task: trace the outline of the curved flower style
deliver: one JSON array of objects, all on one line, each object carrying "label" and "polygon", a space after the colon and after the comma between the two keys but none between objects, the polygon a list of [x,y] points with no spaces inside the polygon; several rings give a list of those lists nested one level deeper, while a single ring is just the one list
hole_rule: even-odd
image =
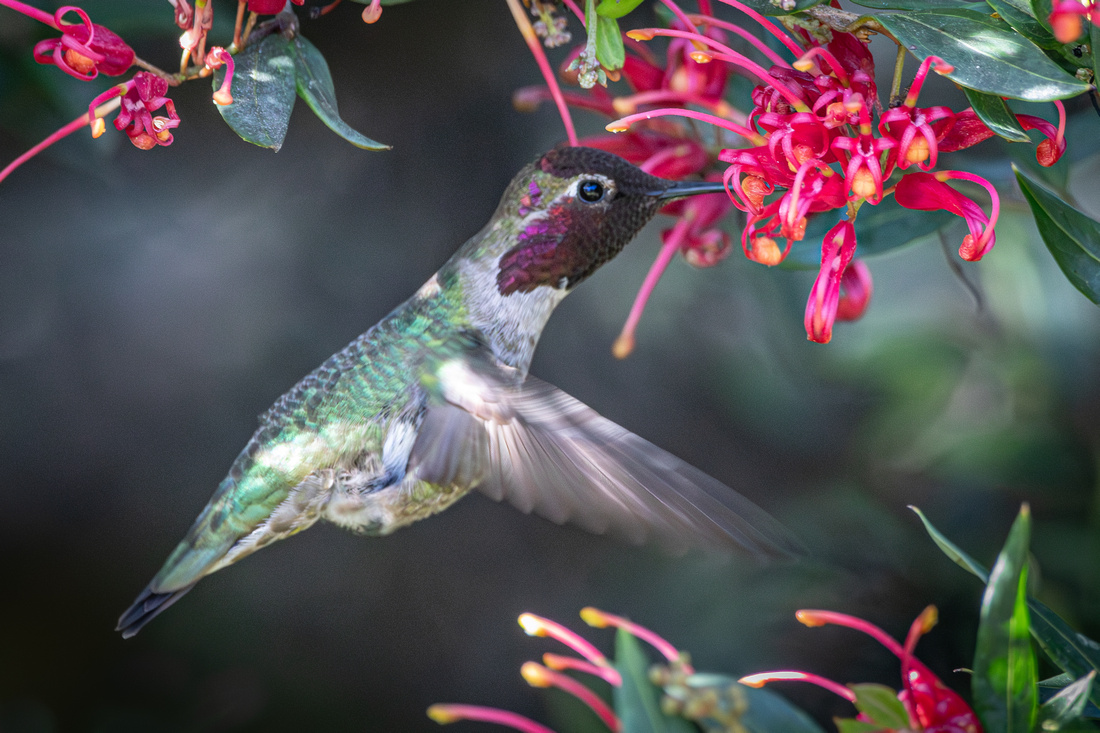
[{"label": "curved flower style", "polygon": [[[135,56],[131,47],[117,35],[104,26],[92,23],[87,13],[79,7],[65,6],[57,10],[52,17],[20,3],[5,3],[63,32],[61,37],[41,41],[34,46],[33,55],[35,61],[41,64],[52,64],[71,76],[83,80],[94,80],[100,72],[110,76],[122,75],[132,66]],[[76,24],[65,23],[63,19],[69,12],[77,14],[81,22]]]},{"label": "curved flower style", "polygon": [[[622,677],[604,654],[574,632],[551,620],[525,612],[517,619],[527,635],[551,637],[567,646],[579,656],[574,657],[548,653],[543,655],[543,664],[528,661],[521,666],[521,675],[533,687],[556,687],[576,697],[590,707],[609,730],[615,733],[621,730],[622,724],[611,708],[589,688],[562,672],[572,670],[596,676],[615,687],[623,686]],[[466,720],[494,723],[527,733],[554,733],[543,725],[512,712],[489,707],[458,704],[434,704],[427,711],[427,715],[440,725]],[[588,625],[598,628],[614,627],[622,629],[654,646],[667,660],[689,675],[694,673],[685,656],[670,643],[653,632],[626,619],[587,606],[579,614]]]},{"label": "curved flower style", "polygon": [[[909,725],[903,729],[880,729],[885,733],[908,733],[912,731],[928,733],[982,733],[982,727],[975,713],[960,696],[945,685],[921,662],[912,655],[920,637],[931,629],[937,621],[936,606],[928,606],[912,624],[903,646],[878,627],[859,618],[829,611],[799,610],[795,617],[802,623],[811,627],[832,624],[849,627],[866,633],[884,645],[900,659],[903,688],[897,695],[909,719]],[[857,698],[851,689],[819,676],[799,671],[777,671],[750,675],[739,680],[743,684],[759,688],[769,682],[783,680],[799,680],[816,684],[854,702]],[[869,722],[862,712],[858,719]]]}]

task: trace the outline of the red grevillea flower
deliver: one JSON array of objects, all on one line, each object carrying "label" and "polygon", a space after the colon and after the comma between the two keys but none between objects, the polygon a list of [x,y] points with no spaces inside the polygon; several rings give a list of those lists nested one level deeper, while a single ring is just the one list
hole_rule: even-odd
[{"label": "red grevillea flower", "polygon": [[851,321],[860,319],[869,305],[873,290],[873,285],[869,269],[862,260],[853,259],[844,270],[840,285],[841,292],[835,319],[843,321]]},{"label": "red grevillea flower", "polygon": [[1077,0],[1055,0],[1052,4],[1052,10],[1049,19],[1055,38],[1059,43],[1068,44],[1078,39],[1083,31],[1081,19],[1084,16],[1088,16],[1090,23],[1095,24],[1100,21],[1100,9],[1090,2],[1081,2]]},{"label": "red grevillea flower", "polygon": [[[286,5],[286,0],[247,0],[247,8],[250,12],[254,12],[261,15],[272,15],[280,13]],[[305,0],[290,0],[295,4],[302,5]]]},{"label": "red grevillea flower", "polygon": [[[95,108],[112,97],[121,96],[120,111],[113,124],[120,131],[125,131],[134,145],[144,151],[160,145],[165,146],[172,144],[173,136],[170,130],[178,126],[180,122],[172,101],[167,98],[168,84],[166,80],[150,72],[139,72],[128,82],[111,88],[92,101],[89,110],[93,137],[99,137],[105,130],[103,119],[95,115]],[[162,107],[166,109],[169,117],[159,116],[153,117],[151,113]]]},{"label": "red grevillea flower", "polygon": [[[91,22],[89,17],[83,9],[73,6],[63,6],[51,18],[37,11],[31,16],[48,23],[62,32],[62,37],[40,41],[34,48],[33,55],[36,62],[43,64],[52,64],[71,76],[83,80],[95,79],[100,72],[110,76],[117,76],[126,72],[134,62],[134,52],[120,37],[105,27]],[[76,14],[82,21],[77,24],[64,23],[63,16],[71,12]],[[18,10],[23,8],[13,5]]]},{"label": "red grevillea flower", "polygon": [[833,324],[836,320],[840,298],[842,278],[854,254],[856,246],[856,238],[854,228],[850,220],[844,219],[836,225],[825,235],[822,246],[822,262],[819,274],[811,290],[808,301],[804,321],[808,339],[820,343],[827,343],[831,340]]},{"label": "red grevillea flower", "polygon": [[[590,689],[561,671],[572,670],[596,676],[615,687],[622,686],[622,677],[607,658],[594,646],[569,629],[551,620],[525,612],[519,618],[520,625],[529,635],[551,637],[566,645],[579,656],[575,657],[548,653],[543,655],[543,664],[528,661],[521,666],[521,674],[530,685],[537,687],[556,687],[576,697],[590,707],[611,732],[616,733],[622,728],[621,722],[610,707]],[[428,709],[427,715],[439,724],[447,724],[463,720],[471,720],[494,723],[527,733],[554,733],[544,726],[512,712],[489,707],[455,704],[435,704]],[[671,644],[653,632],[622,617],[587,607],[581,611],[581,618],[591,626],[620,628],[654,646],[668,661],[675,664],[687,674],[694,673],[684,655]]]},{"label": "red grevillea flower", "polygon": [[[916,210],[945,210],[964,218],[969,230],[959,250],[960,257],[969,261],[979,261],[995,244],[994,226],[999,214],[999,198],[994,187],[982,178],[970,173],[954,171],[942,171],[937,173],[912,173],[900,179],[895,190],[895,198],[901,206]],[[947,185],[945,181],[951,179],[968,180],[983,186],[988,190],[993,202],[991,215],[987,216],[977,203]]]},{"label": "red grevillea flower", "polygon": [[[912,655],[917,641],[935,625],[937,618],[936,607],[928,606],[911,625],[904,647],[878,627],[856,617],[828,611],[799,610],[795,617],[803,624],[813,627],[829,624],[844,626],[864,632],[883,644],[900,659],[903,688],[897,697],[905,708],[910,723],[904,730],[892,729],[898,733],[920,732],[927,733],[982,733],[982,727],[975,713],[960,696],[945,685],[922,663]],[[794,671],[777,671],[751,675],[738,680],[743,684],[759,688],[768,682],[782,680],[800,680],[819,685],[855,703],[855,695],[852,690],[837,683],[809,673]],[[864,714],[860,714],[859,720],[868,720]],[[891,733],[890,729],[882,729],[884,733]]]}]

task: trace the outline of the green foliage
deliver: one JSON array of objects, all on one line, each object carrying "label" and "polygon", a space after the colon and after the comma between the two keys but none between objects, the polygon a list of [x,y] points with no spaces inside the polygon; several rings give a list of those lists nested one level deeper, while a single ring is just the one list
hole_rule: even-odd
[{"label": "green foliage", "polygon": [[1095,303],[1100,304],[1100,224],[1076,209],[1031,179],[1020,170],[1016,169],[1017,180],[1032,210],[1040,235],[1066,277],[1078,290]]},{"label": "green foliage", "polygon": [[955,67],[947,77],[960,85],[991,94],[1030,101],[1046,101],[1071,97],[1083,93],[1089,86],[1076,79],[1048,58],[1038,46],[1015,32],[1006,23],[979,12],[963,9],[937,10],[872,16],[895,36],[901,44],[920,59],[934,54]]},{"label": "green foliage", "polygon": [[[1076,632],[1062,619],[1045,605],[1030,596],[1026,602],[1030,612],[1029,631],[1052,661],[1067,673],[1063,685],[1077,678],[1082,678],[1100,671],[1100,644]],[[985,568],[938,531],[919,509],[910,507],[918,514],[932,539],[948,557],[992,587],[991,576]],[[1005,549],[1019,554],[1020,534],[1026,532],[1026,528],[1019,528],[1022,519],[1018,519],[1013,528],[1017,535],[1011,535]],[[1089,694],[1093,703],[1100,706],[1100,691],[1093,689]],[[1013,600],[1012,614],[1019,614],[1017,601]],[[1017,638],[1013,643],[1020,644]]]},{"label": "green foliage", "polygon": [[1006,543],[991,571],[983,599],[973,669],[972,683],[975,709],[987,729],[1009,733],[1029,733],[1035,718],[1038,704],[1036,660],[1030,642],[1027,602],[1027,567],[1030,536],[1030,510],[1025,504],[1013,525]]},{"label": "green foliage", "polygon": [[968,101],[978,116],[993,132],[1011,142],[1030,142],[1030,139],[1005,102],[1000,96],[980,92],[964,87],[963,89]]},{"label": "green foliage", "polygon": [[[357,132],[341,119],[338,112],[333,81],[325,59],[314,45],[299,34],[289,39],[277,33],[266,37],[258,43],[247,47],[234,57],[236,67],[232,88],[235,103],[217,108],[229,126],[247,142],[279,151],[286,135],[296,95],[300,96],[328,127],[357,147],[372,150],[382,150],[390,148]],[[223,67],[213,75],[213,85],[216,90],[221,84],[226,71]]]},{"label": "green foliage", "polygon": [[692,729],[689,723],[682,718],[665,714],[661,709],[659,697],[660,691],[650,680],[648,675],[649,663],[636,637],[621,628],[616,633],[614,666],[622,676],[622,685],[613,689],[614,708],[622,723],[622,733],[691,733]]}]

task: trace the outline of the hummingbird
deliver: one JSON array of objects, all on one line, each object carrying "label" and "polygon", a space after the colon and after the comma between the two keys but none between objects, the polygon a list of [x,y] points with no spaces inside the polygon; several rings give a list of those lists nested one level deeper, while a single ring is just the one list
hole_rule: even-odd
[{"label": "hummingbird", "polygon": [[260,417],[260,425],[194,523],[151,582],[121,616],[117,629],[128,638],[188,592],[200,579],[323,519],[367,536],[382,536],[444,510],[473,489],[558,523],[572,522],[594,533],[610,532],[636,544],[652,538],[676,553],[692,547],[744,550],[764,558],[795,555],[798,547],[775,519],[722,483],[610,421],[559,389],[527,375],[534,350],[549,316],[566,295],[624,248],[666,202],[680,197],[725,191],[721,182],[674,182],[653,176],[613,154],[586,147],[557,147],[523,168],[507,188],[493,216],[414,295],[300,381]]}]

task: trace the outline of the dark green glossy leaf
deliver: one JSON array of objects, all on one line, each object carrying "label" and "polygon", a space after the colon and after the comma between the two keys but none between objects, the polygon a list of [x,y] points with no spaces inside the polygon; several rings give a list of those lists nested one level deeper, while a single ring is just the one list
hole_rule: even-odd
[{"label": "dark green glossy leaf", "polygon": [[1087,297],[1095,303],[1100,304],[1100,224],[1063,201],[1058,197],[1016,169],[1017,180],[1032,210],[1039,232],[1055,260],[1069,281]]},{"label": "dark green glossy leaf", "polygon": [[1012,142],[1031,142],[1026,133],[1001,97],[980,92],[964,87],[963,89],[968,101],[981,120],[996,134]]},{"label": "dark green glossy leaf", "polygon": [[953,561],[976,576],[984,582],[988,581],[988,571],[980,564],[959,548],[935,528],[919,508],[912,506],[908,507],[916,513],[924,525],[927,532],[940,549]]},{"label": "dark green glossy leaf", "polygon": [[[878,255],[913,243],[954,223],[957,217],[943,210],[927,212],[902,208],[891,195],[875,206],[867,204],[861,207],[855,222],[857,241],[857,257]],[[838,215],[827,213],[810,218],[804,238],[792,244],[790,251],[782,266],[793,269],[818,269],[821,263],[821,243],[825,233],[840,220]]]},{"label": "dark green glossy leaf", "polygon": [[1035,18],[1029,0],[986,0],[989,4],[1006,23],[1026,38],[1042,48],[1049,49],[1057,48],[1062,45],[1055,40],[1052,33],[1041,23]]},{"label": "dark green glossy leaf", "polygon": [[[1062,673],[1053,677],[1042,680],[1038,683],[1041,702],[1047,702],[1076,681],[1069,673]],[[1082,716],[1100,720],[1100,707],[1090,701],[1083,707]],[[1096,683],[1091,686],[1091,695],[1095,696]],[[1098,673],[1094,671],[1089,673],[1095,678]]]},{"label": "dark green glossy leaf", "polygon": [[616,19],[624,16],[631,12],[641,4],[642,0],[602,0],[596,8],[596,13],[603,17]]},{"label": "dark green glossy leaf", "polygon": [[1030,536],[1030,510],[1025,503],[1013,525],[1006,542],[990,574],[983,598],[973,668],[972,686],[974,706],[986,729],[1008,733],[1030,733],[1038,707],[1036,660],[1031,646],[1026,592],[1028,551]]},{"label": "dark green glossy leaf", "polygon": [[820,4],[827,4],[828,0],[778,0],[774,3],[769,0],[740,0],[746,5],[762,14],[770,16],[780,16],[802,11]]},{"label": "dark green glossy leaf", "polygon": [[[1031,634],[1051,659],[1075,680],[1093,671],[1100,671],[1100,644],[1076,632],[1046,605],[1033,598],[1029,598],[1028,605],[1031,615]],[[948,557],[983,581],[988,581],[988,572],[985,567],[966,554],[937,530],[918,508],[910,506],[912,510],[919,516],[932,539]],[[1093,689],[1092,701],[1100,706],[1100,690]]]},{"label": "dark green glossy leaf", "polygon": [[1079,723],[1088,702],[1090,692],[1097,673],[1094,671],[1064,687],[1061,691],[1042,706],[1039,711],[1038,724],[1038,729],[1042,731],[1061,731],[1074,729],[1075,724]]},{"label": "dark green glossy leaf", "polygon": [[1092,68],[1094,76],[1093,79],[1094,85],[1100,78],[1100,26],[1093,24],[1089,24],[1089,37],[1092,54]]},{"label": "dark green glossy leaf", "polygon": [[873,16],[919,59],[935,54],[954,66],[954,71],[947,75],[953,81],[963,86],[996,95],[1032,101],[1046,101],[1074,96],[1087,90],[1088,86],[1063,70],[1046,56],[1037,46],[1015,32],[1005,23],[986,14],[964,9],[938,10]]},{"label": "dark green glossy leaf", "polygon": [[625,50],[621,32],[617,20],[613,18],[601,17],[597,23],[596,50],[597,59],[605,69],[614,70],[622,67],[625,59]]},{"label": "dark green glossy leaf", "polygon": [[636,638],[625,630],[619,629],[616,633],[614,666],[622,676],[622,685],[613,689],[613,704],[615,711],[622,723],[621,733],[693,733],[690,724],[684,719],[665,715],[661,709],[659,700],[660,690],[649,681],[648,671],[650,664]]},{"label": "dark green glossy leaf", "polygon": [[293,43],[297,93],[329,128],[357,147],[372,150],[387,150],[389,146],[366,137],[349,126],[339,115],[332,78],[327,63],[319,50],[305,38],[299,35],[294,38]]},{"label": "dark green glossy leaf", "polygon": [[869,721],[881,728],[901,730],[908,727],[909,723],[908,715],[895,690],[883,685],[871,683],[848,684],[856,696],[855,707],[867,717]]},{"label": "dark green glossy leaf", "polygon": [[[295,64],[291,42],[280,35],[274,34],[265,38],[259,43],[248,47],[234,56],[235,70],[231,90],[235,102],[227,106],[218,106],[218,110],[229,126],[243,139],[251,143],[278,151],[285,137],[295,98]],[[224,66],[213,74],[213,85],[216,90],[224,78]]]},{"label": "dark green glossy leaf", "polygon": [[[671,683],[664,690],[666,696],[680,705],[681,709],[706,709],[706,713],[691,719],[708,733],[726,733],[730,731],[742,731],[746,733],[823,733],[822,728],[805,713],[781,696],[766,689],[755,688],[740,684],[736,679],[724,675],[695,673],[682,682]],[[692,705],[693,701],[706,702],[706,705]]]},{"label": "dark green glossy leaf", "polygon": [[852,0],[853,4],[876,9],[907,10],[926,10],[934,8],[951,8],[955,9],[962,8],[977,10],[985,9],[987,5],[985,0],[978,2],[967,2],[963,0]]}]

